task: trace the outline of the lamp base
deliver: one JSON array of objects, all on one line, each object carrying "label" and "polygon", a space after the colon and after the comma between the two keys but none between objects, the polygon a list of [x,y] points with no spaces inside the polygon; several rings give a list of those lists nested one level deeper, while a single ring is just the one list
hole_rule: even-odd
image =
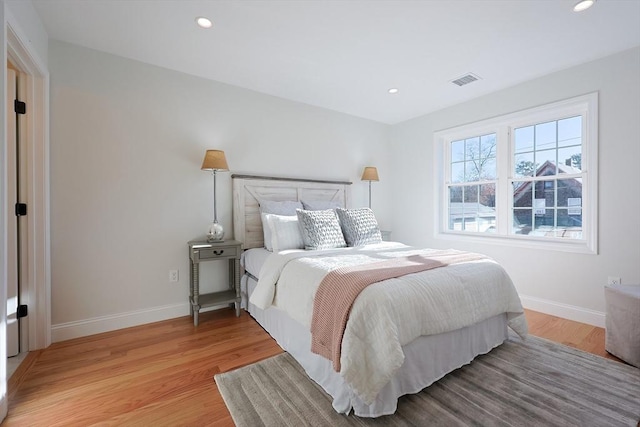
[{"label": "lamp base", "polygon": [[224,230],[223,226],[214,220],[214,221],[209,228],[207,235],[207,240],[209,243],[216,242],[224,242]]}]

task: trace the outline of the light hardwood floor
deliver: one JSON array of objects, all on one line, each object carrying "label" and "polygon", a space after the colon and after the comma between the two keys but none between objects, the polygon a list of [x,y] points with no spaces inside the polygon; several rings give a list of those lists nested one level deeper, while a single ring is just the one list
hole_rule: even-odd
[{"label": "light hardwood floor", "polygon": [[[189,317],[182,318],[56,343],[44,350],[30,353],[9,381],[9,414],[2,426],[81,426],[98,425],[173,426],[229,426],[234,425],[212,377],[216,374],[246,365],[283,352],[274,340],[244,311],[238,319],[230,308],[201,314],[199,327],[194,327]],[[604,329],[530,311],[526,311],[530,333],[596,354],[615,359],[604,351]]]}]

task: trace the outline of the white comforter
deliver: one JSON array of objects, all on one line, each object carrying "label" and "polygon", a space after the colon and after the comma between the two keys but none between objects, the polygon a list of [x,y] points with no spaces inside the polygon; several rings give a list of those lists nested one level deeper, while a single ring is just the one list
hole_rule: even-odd
[{"label": "white comforter", "polygon": [[[527,325],[518,295],[508,275],[500,265],[488,258],[434,269],[380,282],[367,287],[357,298],[352,308],[342,343],[340,374],[365,403],[370,404],[404,361],[402,347],[422,335],[438,334],[466,327],[502,313],[507,313],[508,325],[523,338],[527,333]],[[427,255],[433,250],[412,248],[398,243],[385,242],[364,247],[317,251],[285,251],[270,255],[262,268],[257,286],[250,299],[259,308],[265,309],[273,305],[286,311],[293,319],[310,328],[315,292],[327,272],[340,267],[378,262],[386,259],[421,254]]]}]

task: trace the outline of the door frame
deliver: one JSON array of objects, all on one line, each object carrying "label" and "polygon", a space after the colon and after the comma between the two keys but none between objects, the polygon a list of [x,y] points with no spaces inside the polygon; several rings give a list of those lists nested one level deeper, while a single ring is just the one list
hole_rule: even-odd
[{"label": "door frame", "polygon": [[22,32],[10,13],[6,13],[6,45],[7,59],[27,77],[26,92],[21,97],[27,105],[25,144],[27,186],[26,191],[28,214],[26,218],[27,237],[26,272],[26,286],[22,293],[27,295],[27,301],[22,302],[30,307],[27,318],[28,328],[28,350],[47,348],[51,343],[51,286],[50,247],[49,134],[49,74],[47,68],[32,51],[29,44],[29,38]]},{"label": "door frame", "polygon": [[[51,301],[49,177],[49,73],[46,65],[41,59],[19,22],[9,10],[4,0],[0,0],[0,17],[1,27],[0,36],[2,71],[0,71],[0,96],[3,100],[0,110],[0,121],[2,132],[0,139],[0,174],[6,174],[6,125],[7,115],[5,110],[6,82],[6,68],[8,58],[18,68],[32,78],[27,86],[27,102],[32,104],[32,113],[27,126],[31,132],[27,141],[30,166],[27,172],[30,180],[27,201],[32,207],[27,227],[29,234],[28,272],[30,276],[28,286],[30,311],[29,322],[29,346],[30,350],[48,347],[51,342]],[[8,210],[6,204],[6,175],[0,178],[0,258],[0,331],[5,337],[6,319],[6,274],[7,248],[6,233]],[[0,421],[6,416],[8,408],[7,396],[6,343],[0,339]]]},{"label": "door frame", "polygon": [[[23,337],[28,338],[28,334],[20,328],[19,322],[27,319],[18,319],[18,306],[21,298],[19,282],[20,268],[19,260],[20,256],[18,252],[20,235],[18,227],[19,218],[10,214],[10,207],[13,202],[19,200],[19,188],[18,165],[20,146],[17,140],[19,133],[17,114],[12,114],[14,101],[18,96],[18,79],[21,73],[7,63],[6,71],[5,102],[7,118],[5,128],[6,143],[5,156],[5,190],[7,219],[5,239],[7,248],[6,255],[6,299],[7,303],[6,326],[7,357],[19,355],[21,345],[24,343]],[[28,349],[28,343],[23,348]],[[11,299],[16,300],[10,303]]]},{"label": "door frame", "polygon": [[[6,122],[7,118],[6,109],[6,71],[7,67],[6,42],[6,9],[4,0],[0,0],[0,22],[2,22],[2,30],[0,33],[0,42],[3,48],[0,57],[2,64],[0,71],[0,98],[2,98],[2,102],[0,102],[0,120],[2,132],[0,139],[0,174],[5,174],[0,180],[0,336],[6,337],[7,294],[6,287],[8,278],[6,269],[7,261],[7,256],[6,251],[7,247],[6,230],[7,228],[5,199],[6,195],[6,146]],[[7,346],[5,340],[0,340],[0,424],[6,416],[8,411],[7,392]]]}]

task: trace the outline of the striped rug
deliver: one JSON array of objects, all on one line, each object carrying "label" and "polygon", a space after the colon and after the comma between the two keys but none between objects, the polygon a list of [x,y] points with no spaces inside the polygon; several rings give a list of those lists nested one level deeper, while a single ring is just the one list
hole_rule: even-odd
[{"label": "striped rug", "polygon": [[289,354],[285,353],[233,371],[216,375],[215,380],[236,424],[241,426],[469,426],[637,426],[640,419],[640,369],[529,335],[525,342],[513,337],[486,355],[480,356],[470,364],[451,373],[418,394],[404,396],[399,400],[397,414],[373,419],[338,414],[332,409],[330,397],[316,384],[308,378],[301,367]]}]

